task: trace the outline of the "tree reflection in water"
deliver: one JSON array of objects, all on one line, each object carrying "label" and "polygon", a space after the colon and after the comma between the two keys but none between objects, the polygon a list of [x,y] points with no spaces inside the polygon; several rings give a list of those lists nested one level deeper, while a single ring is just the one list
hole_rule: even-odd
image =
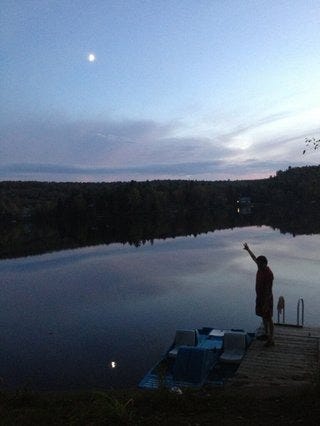
[{"label": "tree reflection in water", "polygon": [[97,218],[94,222],[82,220],[64,221],[51,221],[47,224],[32,222],[9,223],[0,225],[0,258],[12,258],[81,247],[115,243],[129,244],[137,247],[148,242],[152,244],[154,239],[163,239],[184,236],[197,235],[218,230],[244,227],[249,226],[269,226],[274,229],[279,229],[281,233],[289,233],[293,235],[314,234],[320,234],[320,224],[318,212],[315,205],[305,206],[298,204],[286,209],[272,206],[259,205],[252,208],[249,213],[246,208],[245,214],[237,209],[227,209],[212,211],[201,211],[197,210],[180,213],[171,212],[163,216],[146,217],[139,215],[124,215],[107,221],[102,217]]}]

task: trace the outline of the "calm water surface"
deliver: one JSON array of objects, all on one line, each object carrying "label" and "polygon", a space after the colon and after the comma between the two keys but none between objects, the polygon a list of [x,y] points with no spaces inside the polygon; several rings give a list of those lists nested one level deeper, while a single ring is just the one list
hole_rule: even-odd
[{"label": "calm water surface", "polygon": [[[0,305],[0,375],[7,387],[27,386],[36,389],[62,389],[134,386],[170,344],[176,329],[212,326],[221,328],[240,327],[252,331],[260,324],[254,313],[254,285],[256,266],[242,247],[242,242],[247,241],[256,255],[263,254],[267,256],[271,268],[275,274],[274,291],[275,301],[282,294],[286,300],[286,317],[289,322],[295,322],[297,301],[301,295],[305,301],[305,324],[320,324],[319,257],[320,235],[294,237],[264,226],[219,231],[198,236],[161,240],[137,248],[127,245],[97,246],[17,259],[0,261],[1,292]],[[113,361],[117,368],[110,368]]]}]

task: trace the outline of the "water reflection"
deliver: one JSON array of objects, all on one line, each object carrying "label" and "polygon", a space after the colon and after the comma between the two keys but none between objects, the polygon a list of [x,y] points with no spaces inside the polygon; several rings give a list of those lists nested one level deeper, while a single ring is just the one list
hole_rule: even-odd
[{"label": "water reflection", "polygon": [[8,258],[19,257],[61,250],[115,243],[128,244],[138,247],[148,242],[152,244],[155,239],[162,239],[196,235],[223,229],[237,228],[251,226],[269,226],[275,229],[279,229],[281,233],[289,233],[293,235],[314,234],[320,233],[320,224],[318,211],[314,205],[310,206],[293,205],[287,210],[271,206],[254,206],[250,204],[242,203],[237,209],[214,211],[197,211],[157,218],[130,217],[126,222],[115,219],[113,223],[105,223],[102,219],[96,223],[88,222],[51,223],[46,225],[35,223],[19,223],[0,225],[0,258]]},{"label": "water reflection", "polygon": [[102,245],[24,258],[0,261],[1,290],[0,315],[2,350],[0,354],[0,375],[8,386],[20,386],[24,384],[36,388],[47,389],[134,386],[149,367],[155,362],[171,341],[177,328],[191,328],[199,326],[230,327],[241,327],[252,330],[259,324],[254,312],[254,287],[255,267],[242,248],[242,242],[247,241],[256,254],[266,255],[275,274],[274,290],[275,300],[282,294],[286,300],[286,316],[289,321],[295,321],[297,299],[303,295],[306,307],[305,324],[320,324],[320,294],[318,286],[320,236],[283,234],[267,226],[244,226],[236,229],[220,230],[197,236],[160,240],[138,247],[120,244]]}]

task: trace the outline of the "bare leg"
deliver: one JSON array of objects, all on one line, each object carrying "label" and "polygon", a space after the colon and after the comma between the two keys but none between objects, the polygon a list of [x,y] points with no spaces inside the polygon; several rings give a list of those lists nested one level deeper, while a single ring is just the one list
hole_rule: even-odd
[{"label": "bare leg", "polygon": [[270,318],[269,323],[270,339],[273,340],[274,332],[274,324],[272,318]]},{"label": "bare leg", "polygon": [[266,344],[265,342],[265,346],[274,346],[274,337],[273,339],[274,333],[274,326],[272,318],[268,318],[267,320],[266,318],[266,325],[265,325],[269,332],[268,334],[268,338]]}]

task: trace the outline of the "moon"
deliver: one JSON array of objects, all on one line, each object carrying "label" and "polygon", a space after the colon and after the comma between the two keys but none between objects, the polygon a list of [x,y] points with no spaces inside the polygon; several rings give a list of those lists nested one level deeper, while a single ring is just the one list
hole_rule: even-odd
[{"label": "moon", "polygon": [[90,62],[94,62],[96,59],[96,57],[94,53],[89,53],[87,57],[87,60]]}]

